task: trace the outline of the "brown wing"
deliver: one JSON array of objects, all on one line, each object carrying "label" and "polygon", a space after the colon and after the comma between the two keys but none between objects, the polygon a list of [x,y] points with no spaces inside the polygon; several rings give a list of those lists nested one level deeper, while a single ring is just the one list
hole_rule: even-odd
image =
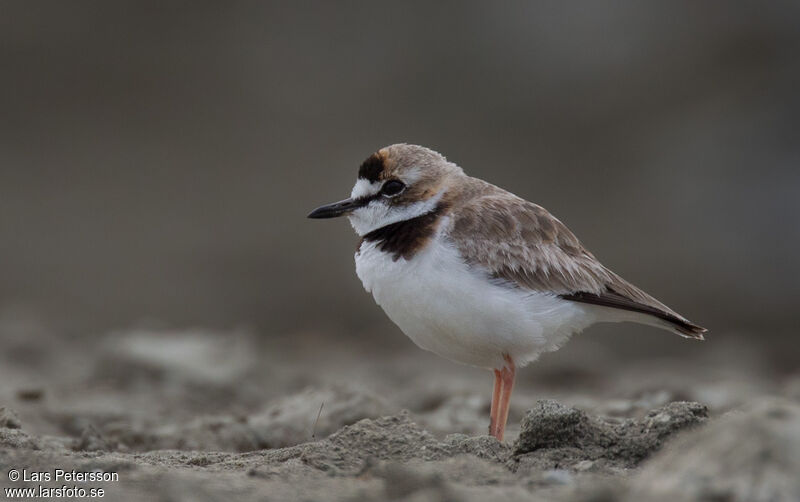
[{"label": "brown wing", "polygon": [[483,266],[492,276],[526,289],[551,292],[569,300],[648,314],[668,322],[681,334],[701,339],[705,329],[693,324],[660,302],[605,267],[587,250],[567,227],[543,208],[493,186],[488,184],[472,190],[474,195],[456,209],[450,232],[466,262]]}]

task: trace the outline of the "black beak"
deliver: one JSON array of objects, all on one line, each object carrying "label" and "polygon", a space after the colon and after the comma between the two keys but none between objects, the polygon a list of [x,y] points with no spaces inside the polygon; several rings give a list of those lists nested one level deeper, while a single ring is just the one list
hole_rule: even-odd
[{"label": "black beak", "polygon": [[338,217],[360,207],[365,205],[370,201],[363,199],[353,199],[351,198],[319,207],[313,210],[308,216],[308,218],[320,219]]}]

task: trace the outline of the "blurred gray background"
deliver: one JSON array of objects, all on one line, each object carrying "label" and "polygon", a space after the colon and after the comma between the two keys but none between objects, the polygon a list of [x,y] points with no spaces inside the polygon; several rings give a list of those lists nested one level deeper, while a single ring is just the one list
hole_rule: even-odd
[{"label": "blurred gray background", "polygon": [[[309,209],[348,195],[361,160],[377,149],[392,142],[414,142],[435,148],[473,174],[543,205],[570,226],[605,264],[712,331],[707,351],[737,336],[774,349],[780,364],[794,364],[798,320],[800,228],[800,3],[794,2],[347,2],[1,2],[0,33],[0,310],[5,316],[32,315],[72,336],[89,336],[153,319],[174,326],[251,327],[265,338],[320,331],[347,342],[371,335],[389,343],[410,344],[394,329],[354,276],[353,255],[356,238],[346,221],[306,220]],[[595,335],[624,349],[699,350],[640,327],[612,327]]]}]

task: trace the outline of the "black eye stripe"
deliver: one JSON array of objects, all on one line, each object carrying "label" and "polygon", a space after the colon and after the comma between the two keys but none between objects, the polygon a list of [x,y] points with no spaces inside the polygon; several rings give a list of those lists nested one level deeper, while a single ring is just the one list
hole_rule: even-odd
[{"label": "black eye stripe", "polygon": [[365,206],[367,205],[374,200],[375,200],[381,197],[381,193],[376,193],[376,194],[359,197],[355,200],[359,202],[361,206]]},{"label": "black eye stripe", "polygon": [[[371,195],[366,195],[359,197],[355,199],[361,207],[365,206],[373,201],[381,198],[382,197],[390,197],[398,194],[407,186],[399,180],[389,180],[384,184],[378,192]],[[385,188],[389,183],[395,183],[394,187],[398,191],[388,193],[384,192]]]}]

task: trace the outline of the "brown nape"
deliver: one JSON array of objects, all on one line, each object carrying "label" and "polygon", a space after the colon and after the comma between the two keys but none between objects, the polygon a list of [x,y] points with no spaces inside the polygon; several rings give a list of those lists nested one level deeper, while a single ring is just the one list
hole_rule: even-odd
[{"label": "brown nape", "polygon": [[359,251],[363,242],[377,242],[376,247],[381,251],[392,254],[394,262],[401,258],[408,260],[427,245],[434,234],[441,216],[446,210],[446,204],[440,203],[433,211],[411,219],[393,223],[372,231],[363,236],[359,245]]},{"label": "brown nape", "polygon": [[361,165],[359,169],[358,176],[360,178],[365,179],[371,182],[376,182],[380,180],[382,172],[384,171],[384,159],[380,153],[376,152],[368,157]]}]

